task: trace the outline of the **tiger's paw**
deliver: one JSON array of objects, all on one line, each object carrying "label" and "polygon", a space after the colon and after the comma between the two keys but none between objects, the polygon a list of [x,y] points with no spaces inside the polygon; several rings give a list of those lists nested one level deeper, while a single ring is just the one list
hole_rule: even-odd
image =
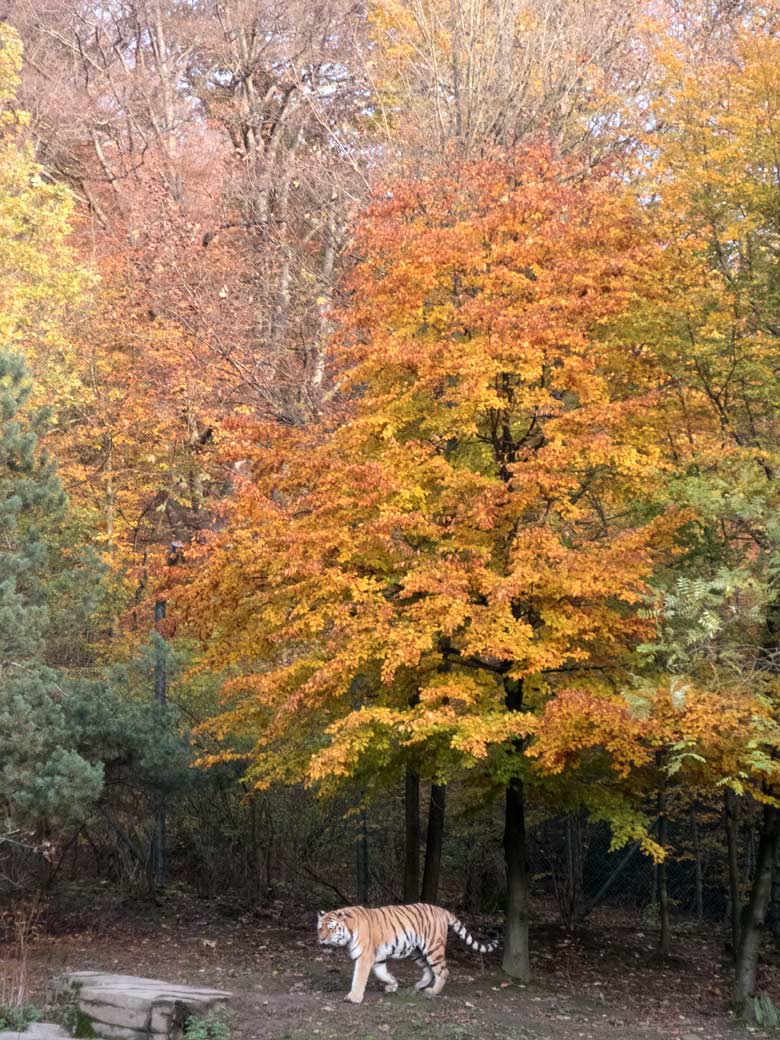
[{"label": "tiger's paw", "polygon": [[394,982],[388,984],[384,986],[384,991],[387,993],[393,993],[397,992],[398,988],[398,982]]},{"label": "tiger's paw", "polygon": [[344,1002],[355,1004],[361,1004],[363,999],[363,995],[355,995],[350,992],[344,998]]}]

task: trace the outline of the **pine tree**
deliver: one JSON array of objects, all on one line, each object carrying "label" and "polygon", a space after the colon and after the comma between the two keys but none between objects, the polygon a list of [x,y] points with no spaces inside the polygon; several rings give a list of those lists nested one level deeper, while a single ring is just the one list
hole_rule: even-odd
[{"label": "pine tree", "polygon": [[50,543],[66,516],[66,501],[54,465],[38,442],[43,416],[25,409],[32,388],[23,358],[9,351],[0,353],[0,796],[12,826],[38,819],[76,815],[99,793],[103,767],[88,762],[77,750],[80,733],[70,709],[75,694],[64,673],[46,663],[47,638],[52,626],[47,577],[62,561],[53,561]]}]

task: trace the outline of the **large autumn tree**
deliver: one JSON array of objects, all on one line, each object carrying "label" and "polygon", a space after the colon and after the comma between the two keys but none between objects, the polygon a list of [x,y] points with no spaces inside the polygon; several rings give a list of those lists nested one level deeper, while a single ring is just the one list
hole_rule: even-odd
[{"label": "large autumn tree", "polygon": [[546,700],[578,683],[611,727],[613,744],[631,740],[631,721],[623,703],[599,679],[644,630],[633,609],[677,522],[652,503],[660,456],[645,427],[653,408],[652,369],[640,350],[626,350],[615,330],[632,305],[638,270],[658,262],[636,207],[608,171],[587,179],[540,147],[513,157],[463,164],[426,181],[397,183],[363,215],[354,244],[359,260],[346,287],[335,356],[342,404],[330,422],[304,431],[238,425],[226,447],[246,473],[189,593],[190,610],[208,648],[207,660],[232,672],[215,732],[251,738],[250,779],[338,779],[365,765],[382,770],[401,748],[422,747],[433,776],[446,780],[456,768],[477,766],[506,788],[506,855],[510,888],[504,968],[520,978],[528,974],[523,784],[532,769],[525,753]]}]

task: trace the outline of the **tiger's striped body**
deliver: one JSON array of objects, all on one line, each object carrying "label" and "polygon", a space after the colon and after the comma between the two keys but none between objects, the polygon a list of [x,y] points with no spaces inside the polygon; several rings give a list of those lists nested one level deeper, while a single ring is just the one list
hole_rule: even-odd
[{"label": "tiger's striped body", "polygon": [[331,946],[347,946],[355,964],[351,990],[344,999],[349,1002],[361,1004],[369,974],[372,969],[379,980],[385,983],[386,992],[396,992],[399,983],[386,969],[387,958],[398,959],[414,956],[418,965],[425,971],[415,987],[432,997],[440,992],[448,976],[445,955],[448,927],[452,928],[470,947],[481,953],[491,952],[498,946],[497,941],[478,943],[457,918],[445,909],[432,905],[420,903],[379,908],[349,907],[326,913],[321,912],[318,917],[318,933],[320,944]]}]

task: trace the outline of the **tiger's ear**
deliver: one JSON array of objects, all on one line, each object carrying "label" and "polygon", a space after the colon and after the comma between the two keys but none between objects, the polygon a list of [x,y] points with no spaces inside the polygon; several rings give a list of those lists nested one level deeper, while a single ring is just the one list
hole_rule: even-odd
[{"label": "tiger's ear", "polygon": [[318,912],[318,921],[319,921],[325,916],[325,912],[320,910]]}]

